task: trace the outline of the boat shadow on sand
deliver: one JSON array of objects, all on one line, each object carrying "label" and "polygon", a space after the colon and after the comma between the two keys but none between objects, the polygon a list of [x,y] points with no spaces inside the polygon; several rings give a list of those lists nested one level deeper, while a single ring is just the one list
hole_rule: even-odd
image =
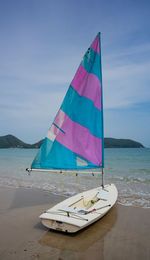
[{"label": "boat shadow on sand", "polygon": [[[102,219],[91,225],[91,226],[80,231],[75,234],[62,233],[58,231],[54,231],[50,230],[45,233],[43,237],[38,241],[40,245],[58,249],[63,250],[67,250],[77,252],[82,252],[86,250],[98,242],[103,243],[103,240],[107,233],[111,231],[115,224],[117,219],[117,205],[115,205]],[[36,228],[41,228],[46,229],[39,224],[34,227]]]}]

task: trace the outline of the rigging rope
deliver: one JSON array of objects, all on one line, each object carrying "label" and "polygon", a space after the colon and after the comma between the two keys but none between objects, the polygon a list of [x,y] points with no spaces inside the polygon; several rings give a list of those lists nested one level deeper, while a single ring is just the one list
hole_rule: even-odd
[{"label": "rigging rope", "polygon": [[76,174],[76,182],[78,186],[78,188],[81,194],[83,191],[81,187],[78,174]]}]

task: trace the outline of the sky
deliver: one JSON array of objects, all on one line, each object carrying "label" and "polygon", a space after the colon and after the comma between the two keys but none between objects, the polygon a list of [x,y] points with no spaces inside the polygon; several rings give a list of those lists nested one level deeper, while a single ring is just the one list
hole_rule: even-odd
[{"label": "sky", "polygon": [[101,32],[102,42],[102,63],[103,83],[104,105],[104,133],[105,137],[123,138],[132,139],[141,142],[145,147],[150,147],[150,22],[149,18],[150,8],[150,1],[146,0],[112,0],[95,0],[91,1],[87,0],[12,0],[0,0],[0,136],[8,134],[12,134],[27,143],[35,143],[45,136],[62,102],[66,92],[72,80],[85,52],[99,31]]}]

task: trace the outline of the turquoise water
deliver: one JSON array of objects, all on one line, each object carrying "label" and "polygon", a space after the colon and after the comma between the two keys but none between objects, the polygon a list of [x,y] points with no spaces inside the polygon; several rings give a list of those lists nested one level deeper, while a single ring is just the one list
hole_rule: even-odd
[{"label": "turquoise water", "polygon": [[[16,187],[35,188],[59,194],[63,193],[66,196],[75,194],[82,190],[85,190],[96,187],[101,184],[101,175],[97,174],[93,177],[92,174],[81,174],[77,177],[73,174],[61,175],[63,174],[46,173],[32,172],[29,176],[26,172],[25,169],[30,166],[37,152],[37,149],[0,149],[0,186],[9,186]],[[114,183],[117,187],[119,194],[118,202],[119,202],[125,205],[131,205],[143,207],[150,207],[150,149],[105,149],[105,173],[104,177],[105,183]]]}]

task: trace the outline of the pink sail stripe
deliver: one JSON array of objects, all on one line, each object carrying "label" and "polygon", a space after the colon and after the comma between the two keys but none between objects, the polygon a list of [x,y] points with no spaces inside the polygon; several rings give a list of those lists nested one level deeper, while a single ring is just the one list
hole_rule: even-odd
[{"label": "pink sail stripe", "polygon": [[[70,150],[75,153],[90,161],[91,162],[96,165],[101,165],[102,155],[102,140],[94,136],[90,133],[88,129],[73,121],[61,110],[60,109],[54,122],[57,126],[61,128],[65,133],[64,133],[56,127],[53,125],[50,130],[51,134],[52,135],[56,135],[56,140]],[[59,125],[59,122],[61,122],[61,125]]]},{"label": "pink sail stripe", "polygon": [[91,46],[92,49],[96,52],[100,54],[100,50],[99,41],[99,37],[96,37],[96,38],[93,42]]},{"label": "pink sail stripe", "polygon": [[80,65],[76,74],[71,84],[71,85],[80,95],[85,97],[93,101],[96,108],[97,108],[101,110],[101,84],[99,80],[96,75],[87,72],[82,65]]}]

